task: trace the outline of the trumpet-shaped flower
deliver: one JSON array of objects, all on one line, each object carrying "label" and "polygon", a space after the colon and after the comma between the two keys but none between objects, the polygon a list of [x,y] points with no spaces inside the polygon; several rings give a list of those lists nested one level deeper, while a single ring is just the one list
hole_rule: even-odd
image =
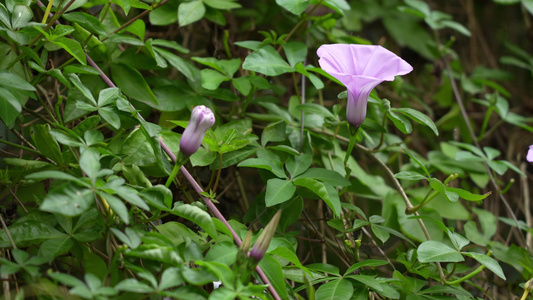
[{"label": "trumpet-shaped flower", "polygon": [[317,54],[320,58],[319,63],[322,69],[334,77],[346,86],[348,95],[347,110],[347,120],[352,126],[357,127],[363,122],[366,116],[366,109],[369,95],[374,88],[376,86],[383,81],[393,81],[395,76],[400,75],[404,75],[412,71],[412,66],[390,51],[380,46],[370,45],[342,44],[332,44],[330,45],[323,45],[317,50]]},{"label": "trumpet-shaped flower", "polygon": [[533,162],[533,145],[530,145],[529,148],[526,159],[527,159],[528,162]]},{"label": "trumpet-shaped flower", "polygon": [[204,105],[200,105],[195,107],[192,112],[190,120],[185,130],[184,131],[180,141],[180,152],[185,155],[189,156],[195,153],[199,148],[208,129],[212,127],[215,121],[215,117],[212,111]]}]

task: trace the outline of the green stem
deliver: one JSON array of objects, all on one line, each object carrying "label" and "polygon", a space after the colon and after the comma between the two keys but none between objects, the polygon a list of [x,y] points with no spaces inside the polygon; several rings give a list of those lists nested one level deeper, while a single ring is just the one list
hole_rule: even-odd
[{"label": "green stem", "polygon": [[165,187],[169,188],[169,187],[176,177],[180,170],[181,166],[183,166],[187,159],[187,157],[183,157],[183,156],[180,152],[178,155],[178,158],[174,166],[172,171],[167,180],[165,184]]},{"label": "green stem", "polygon": [[480,132],[477,139],[479,141],[482,139],[485,133],[485,131],[488,125],[490,118],[492,115],[493,109],[493,105],[489,106],[487,113],[485,115]]},{"label": "green stem", "polygon": [[445,284],[450,285],[455,285],[463,282],[475,276],[482,271],[485,267],[484,265],[480,265],[477,269],[470,273],[465,276],[453,281],[444,280]]},{"label": "green stem", "polygon": [[350,157],[354,147],[356,139],[356,134],[358,130],[358,126],[357,128],[353,127],[350,124],[349,128],[350,128],[351,135],[345,157],[344,162],[345,166],[347,164],[349,157]]},{"label": "green stem", "polygon": [[30,148],[20,145],[8,141],[2,140],[0,138],[0,143],[4,144],[21,149],[35,154],[40,156],[43,155],[39,152]]}]

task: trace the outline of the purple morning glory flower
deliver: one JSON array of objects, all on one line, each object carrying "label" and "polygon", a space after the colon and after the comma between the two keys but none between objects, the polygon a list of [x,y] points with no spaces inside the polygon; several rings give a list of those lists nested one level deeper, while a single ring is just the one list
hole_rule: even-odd
[{"label": "purple morning glory flower", "polygon": [[409,64],[392,52],[380,46],[370,45],[342,44],[333,44],[329,45],[323,45],[317,50],[317,54],[320,58],[319,63],[322,69],[337,79],[346,86],[348,95],[347,110],[347,120],[352,126],[357,127],[363,122],[366,116],[366,109],[369,95],[374,88],[376,86],[383,81],[394,81],[394,76],[408,74],[413,68]]},{"label": "purple morning glory flower", "polygon": [[526,159],[527,159],[528,162],[533,162],[533,145],[530,145],[529,148]]},{"label": "purple morning glory flower", "polygon": [[199,148],[206,133],[208,129],[212,127],[215,121],[215,117],[212,111],[204,105],[200,105],[195,107],[192,112],[190,120],[187,126],[182,135],[180,142],[180,152],[185,155],[189,156],[195,153]]}]

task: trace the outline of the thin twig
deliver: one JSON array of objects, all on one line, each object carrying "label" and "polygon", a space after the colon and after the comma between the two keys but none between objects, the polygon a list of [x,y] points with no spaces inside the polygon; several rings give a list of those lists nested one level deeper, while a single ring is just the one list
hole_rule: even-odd
[{"label": "thin twig", "polygon": [[[530,199],[530,194],[528,182],[528,178],[522,176],[521,179],[521,184],[523,192],[524,206],[524,212],[528,228],[529,228],[533,227],[533,220],[531,212]],[[532,235],[530,231],[528,231],[526,235],[526,242],[527,246],[531,248],[533,243],[533,239]],[[525,174],[526,174],[526,164],[522,163],[520,167],[521,171]]]},{"label": "thin twig", "polygon": [[16,245],[13,239],[5,222],[3,218],[2,214],[0,214],[0,221],[4,230],[6,233],[6,235],[11,244],[13,248],[13,249],[17,249]]}]

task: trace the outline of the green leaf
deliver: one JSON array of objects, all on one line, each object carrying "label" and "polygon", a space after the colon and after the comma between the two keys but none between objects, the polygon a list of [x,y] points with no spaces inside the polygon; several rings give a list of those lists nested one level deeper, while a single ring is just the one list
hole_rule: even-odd
[{"label": "green leaf", "polygon": [[350,7],[346,0],[324,0],[322,4],[333,9],[337,12],[342,15],[344,15],[344,11],[346,11],[350,10]]},{"label": "green leaf", "polygon": [[35,87],[22,78],[12,73],[2,70],[0,70],[0,85],[3,86],[11,87],[17,89],[29,91],[36,91]]},{"label": "green leaf", "polygon": [[429,181],[431,187],[442,195],[448,200],[452,202],[457,202],[459,197],[458,194],[450,190],[439,180],[435,178],[431,178]]},{"label": "green leaf", "polygon": [[276,3],[290,12],[294,14],[299,16],[302,12],[304,12],[306,8],[310,5],[310,1],[306,0],[276,0]]},{"label": "green leaf", "polygon": [[226,265],[218,262],[200,261],[196,261],[195,263],[208,269],[218,277],[225,286],[230,286],[235,283],[235,276],[232,270]]},{"label": "green leaf", "polygon": [[419,165],[427,176],[428,178],[431,177],[431,176],[427,168],[415,155],[416,154],[411,153],[407,148],[402,148],[402,149],[415,163]]},{"label": "green leaf", "polygon": [[281,299],[289,299],[286,286],[285,287],[285,282],[282,269],[280,263],[275,259],[269,255],[265,255],[259,263],[259,265],[277,292]]},{"label": "green leaf", "polygon": [[21,102],[8,90],[0,87],[0,117],[4,122],[7,126],[11,126],[15,121],[19,115],[22,110]]},{"label": "green leaf", "polygon": [[201,72],[202,87],[209,90],[216,90],[222,82],[230,80],[227,76],[217,71],[209,69],[202,69]]},{"label": "green leaf", "polygon": [[150,88],[146,82],[144,77],[135,69],[127,65],[121,64],[111,64],[111,70],[113,79],[122,92],[127,96],[145,103],[154,104],[159,104],[155,96]]},{"label": "green leaf", "polygon": [[[53,272],[55,273],[49,273],[48,275],[55,280],[69,286],[78,287],[82,286],[85,287],[85,284],[80,280],[70,275],[63,273]],[[89,293],[87,294],[90,294],[90,290]]]},{"label": "green leaf", "polygon": [[334,187],[326,183],[326,184],[312,178],[305,178],[300,177],[294,180],[295,185],[304,187],[308,189],[317,195],[326,202],[326,204],[333,210],[334,214],[338,216],[341,210],[340,200],[339,199],[338,194]]},{"label": "green leaf", "polygon": [[315,295],[316,299],[329,299],[344,300],[348,300],[352,297],[354,290],[353,286],[349,280],[341,278],[342,279],[336,279],[322,285],[317,289]]},{"label": "green leaf", "polygon": [[117,34],[117,33],[110,36],[109,41],[116,44],[126,44],[140,47],[145,46],[145,43],[136,37],[124,34]]},{"label": "green leaf", "polygon": [[454,249],[445,244],[441,242],[435,241],[425,241],[419,246],[417,250],[419,262],[460,262],[465,260],[462,255]]},{"label": "green leaf", "polygon": [[473,258],[504,280],[506,280],[506,277],[501,267],[496,260],[495,260],[487,255],[482,254],[473,252],[460,252],[465,255]]},{"label": "green leaf", "polygon": [[266,45],[253,52],[253,53],[247,56],[242,66],[242,68],[247,70],[254,71],[264,74],[268,76],[277,76],[289,72],[293,72],[294,70],[280,55],[272,46]]},{"label": "green leaf", "polygon": [[243,161],[236,166],[241,167],[251,167],[268,170],[278,177],[281,178],[287,178],[287,177],[283,169],[283,167],[280,161],[276,160],[265,159],[257,158],[251,158],[244,161]]},{"label": "green leaf", "polygon": [[403,172],[396,173],[394,176],[395,178],[407,180],[416,180],[427,179],[427,177],[417,172],[411,171],[401,171]]},{"label": "green leaf", "polygon": [[178,10],[178,22],[180,26],[184,26],[190,24],[199,20],[205,15],[206,10],[205,6],[201,0],[196,0],[189,2],[183,2],[179,5]]},{"label": "green leaf", "polygon": [[205,4],[213,8],[223,10],[227,10],[241,7],[241,5],[234,0],[203,0]]},{"label": "green leaf", "polygon": [[12,29],[17,30],[15,29],[26,27],[29,22],[33,18],[33,14],[31,10],[27,5],[22,4],[18,4],[14,6],[12,14],[12,18],[11,23]]},{"label": "green leaf", "polygon": [[349,267],[347,271],[346,270],[345,275],[348,275],[358,269],[362,267],[375,267],[384,265],[388,264],[388,262],[384,260],[371,259],[367,259],[362,261],[361,261]]},{"label": "green leaf", "polygon": [[297,255],[291,250],[285,247],[278,247],[273,250],[268,252],[268,253],[279,256],[289,261],[299,268],[301,269],[310,275],[311,273],[307,268],[302,265]]},{"label": "green leaf", "polygon": [[295,178],[310,178],[314,179],[330,184],[334,186],[347,186],[351,185],[350,181],[349,181],[337,172],[335,171],[322,168],[311,168],[306,171],[302,174],[299,175]]},{"label": "green leaf", "polygon": [[209,214],[203,210],[196,206],[188,204],[183,204],[176,202],[172,211],[172,213],[193,222],[199,226],[207,233],[213,238],[218,237],[215,226]]},{"label": "green leaf", "polygon": [[426,115],[422,113],[421,112],[411,108],[392,108],[391,111],[398,112],[399,112],[414,120],[419,123],[424,124],[430,128],[435,134],[437,136],[439,135],[438,130],[436,126],[432,120]]},{"label": "green leaf", "polygon": [[400,114],[397,114],[391,110],[388,110],[386,114],[387,116],[402,133],[407,134],[411,133],[412,131],[412,126],[409,120],[404,116]]},{"label": "green leaf", "polygon": [[89,14],[82,12],[72,12],[74,13],[63,14],[62,17],[71,22],[76,23],[91,33],[100,35],[107,36],[107,33],[103,24],[95,17]]},{"label": "green leaf", "polygon": [[[8,227],[11,236],[18,247],[26,247],[38,243],[43,240],[65,237],[64,233],[60,232],[50,225],[38,220],[19,220],[18,222]],[[9,248],[12,246],[4,230],[0,232],[0,247]]]},{"label": "green leaf", "polygon": [[201,84],[201,78],[200,72],[193,64],[186,60],[168,51],[162,49],[156,48],[155,51],[165,58],[168,62],[170,64],[175,68],[181,73],[189,79],[189,81],[199,85]]},{"label": "green leaf", "polygon": [[114,196],[107,193],[100,193],[99,194],[107,203],[113,212],[121,218],[125,224],[129,224],[129,218],[128,209],[124,203],[118,198]]},{"label": "green leaf", "polygon": [[286,164],[286,168],[292,178],[294,178],[308,170],[312,163],[312,156],[307,154],[302,154],[298,156],[291,156],[287,159]]},{"label": "green leaf", "polygon": [[270,207],[284,202],[290,199],[294,194],[296,187],[292,182],[288,180],[275,178],[272,178],[267,181],[267,185],[265,197],[265,203],[267,207]]},{"label": "green leaf", "polygon": [[49,191],[40,207],[41,210],[59,214],[72,217],[80,215],[89,209],[94,202],[94,199],[92,191],[78,186],[70,182],[57,187]]},{"label": "green leaf", "polygon": [[252,86],[251,80],[249,76],[242,76],[244,77],[233,78],[232,81],[234,87],[242,94],[246,96],[248,96],[251,90]]},{"label": "green leaf", "polygon": [[189,51],[188,49],[180,45],[176,42],[163,39],[154,39],[152,43],[155,46],[160,46],[165,47],[176,50],[176,51],[187,54]]},{"label": "green leaf", "polygon": [[116,88],[117,87],[113,87],[111,88],[107,88],[100,91],[97,103],[101,107],[114,103],[119,96],[120,94],[120,89]]},{"label": "green leaf", "polygon": [[490,195],[491,195],[491,192],[488,192],[482,195],[473,194],[468,191],[459,188],[447,187],[446,186],[446,191],[452,192],[456,194],[461,198],[465,200],[472,201],[479,201],[484,199]]},{"label": "green leaf", "polygon": [[183,284],[185,280],[184,280],[182,276],[179,268],[171,267],[172,268],[168,268],[162,273],[160,282],[158,288],[160,291],[165,290]]},{"label": "green leaf", "polygon": [[118,130],[119,129],[121,124],[119,115],[114,111],[114,109],[108,106],[109,107],[103,107],[99,109],[98,110],[99,115],[114,128]]},{"label": "green leaf", "polygon": [[193,285],[200,285],[200,286],[208,283],[212,283],[213,281],[217,280],[217,278],[214,274],[203,268],[193,268],[195,269],[187,268],[183,268],[181,273],[184,279],[189,283]]},{"label": "green leaf", "polygon": [[110,228],[114,235],[118,238],[130,248],[133,249],[137,248],[141,243],[141,239],[138,233],[134,230],[129,227],[126,227],[125,232],[126,233],[123,233],[119,230],[115,228]]},{"label": "green leaf", "polygon": [[335,119],[335,116],[328,109],[321,105],[319,105],[315,103],[307,103],[303,104],[300,104],[296,106],[296,108],[304,111],[305,112],[315,114],[333,119]]},{"label": "green leaf", "polygon": [[50,42],[57,45],[64,49],[70,54],[79,62],[83,65],[87,65],[85,54],[79,42],[73,39],[68,38],[64,37],[60,37]]},{"label": "green leaf", "polygon": [[72,181],[88,187],[91,187],[78,178],[66,173],[58,171],[52,170],[49,171],[43,171],[30,174],[26,176],[26,179],[42,180],[51,179],[57,179],[61,180]]},{"label": "green leaf", "polygon": [[382,286],[378,280],[372,276],[364,275],[349,275],[344,277],[349,278],[350,278],[360,282],[364,285],[369,287],[378,292],[384,292],[384,290]]},{"label": "green leaf", "polygon": [[238,70],[241,64],[241,60],[240,58],[228,60],[220,60],[210,57],[193,57],[192,60],[202,64],[210,67],[220,72],[230,78],[234,77],[233,76]]},{"label": "green leaf", "polygon": [[82,152],[80,159],[79,164],[80,162],[80,167],[85,174],[90,178],[94,185],[101,167],[100,160],[100,156],[99,152],[91,148],[89,148]]},{"label": "green leaf", "polygon": [[101,74],[96,69],[90,66],[86,66],[78,64],[67,65],[63,70],[63,74],[68,74],[73,73],[82,74],[97,75]]},{"label": "green leaf", "polygon": [[276,142],[283,141],[286,139],[285,134],[286,126],[286,122],[282,121],[277,121],[279,122],[272,123],[267,126],[263,131],[261,137],[261,145],[264,146],[269,142],[272,141]]},{"label": "green leaf", "polygon": [[138,280],[133,278],[129,278],[123,280],[117,284],[114,288],[121,291],[125,291],[130,292],[144,294],[152,293],[153,292],[153,288],[146,284],[138,281]]},{"label": "green leaf", "polygon": [[212,246],[209,250],[205,257],[206,261],[212,261],[222,263],[228,265],[232,265],[236,261],[236,257],[238,250],[237,246],[230,242],[221,242],[223,243],[218,243]]},{"label": "green leaf", "polygon": [[92,94],[90,90],[84,85],[76,74],[70,74],[68,75],[70,80],[79,91],[88,99],[89,99],[94,106],[97,106],[97,103]]},{"label": "green leaf", "polygon": [[307,47],[304,43],[298,42],[288,42],[284,44],[283,43],[283,48],[288,61],[291,67],[294,67],[297,63],[302,62],[304,61],[307,55]]}]

